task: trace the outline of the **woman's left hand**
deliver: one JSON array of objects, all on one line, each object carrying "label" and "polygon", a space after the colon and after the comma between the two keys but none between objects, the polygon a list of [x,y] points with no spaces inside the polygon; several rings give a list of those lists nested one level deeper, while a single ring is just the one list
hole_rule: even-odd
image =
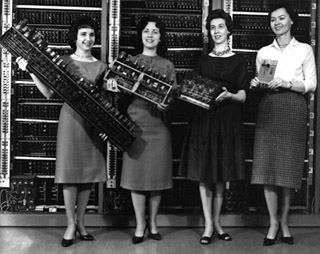
[{"label": "woman's left hand", "polygon": [[158,104],[157,105],[157,109],[161,111],[165,111],[168,110],[168,105],[167,105],[160,103]]},{"label": "woman's left hand", "polygon": [[106,81],[108,82],[105,82],[103,87],[104,87],[105,90],[112,92],[120,92],[116,79],[112,78],[110,78]]},{"label": "woman's left hand", "polygon": [[290,82],[284,80],[278,77],[275,78],[271,81],[269,82],[268,87],[273,90],[276,90],[282,87],[283,88],[290,88]]},{"label": "woman's left hand", "polygon": [[223,92],[216,98],[215,102],[218,103],[219,103],[227,99],[230,99],[231,97],[231,93],[229,92],[228,91],[226,87],[222,87]]}]

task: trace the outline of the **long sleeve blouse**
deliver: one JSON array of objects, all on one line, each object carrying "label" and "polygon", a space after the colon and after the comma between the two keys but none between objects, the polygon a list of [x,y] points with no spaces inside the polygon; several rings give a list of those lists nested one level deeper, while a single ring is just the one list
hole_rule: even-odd
[{"label": "long sleeve blouse", "polygon": [[317,86],[316,67],[314,54],[312,48],[309,44],[302,43],[293,38],[285,49],[281,50],[275,39],[273,43],[260,49],[257,55],[256,62],[257,72],[258,72],[264,59],[276,60],[278,61],[274,77],[279,77],[286,81],[296,82],[299,81],[303,83],[305,88],[305,93],[314,92]]}]

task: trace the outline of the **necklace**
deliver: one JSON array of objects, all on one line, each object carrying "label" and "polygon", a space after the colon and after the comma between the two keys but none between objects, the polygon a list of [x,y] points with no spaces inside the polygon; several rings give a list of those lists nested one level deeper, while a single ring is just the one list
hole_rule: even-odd
[{"label": "necklace", "polygon": [[78,54],[74,52],[74,56],[75,55],[80,58],[93,59],[93,56],[92,55],[88,56],[84,56],[78,55]]},{"label": "necklace", "polygon": [[226,50],[220,51],[216,51],[214,48],[212,51],[213,54],[217,56],[222,56],[230,52],[231,50],[229,46],[228,47]]}]

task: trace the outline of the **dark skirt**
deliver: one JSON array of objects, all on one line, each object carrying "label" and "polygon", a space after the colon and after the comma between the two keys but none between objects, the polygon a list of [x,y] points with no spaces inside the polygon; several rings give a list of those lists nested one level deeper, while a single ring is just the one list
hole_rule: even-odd
[{"label": "dark skirt", "polygon": [[300,94],[292,92],[283,92],[281,93],[267,93],[261,100],[259,105],[255,135],[252,176],[251,183],[255,184],[274,185],[289,188],[300,188],[306,152],[307,122],[307,103],[305,98]]},{"label": "dark skirt", "polygon": [[246,178],[245,177],[244,135],[241,111],[240,105],[226,105],[210,111],[199,109],[193,116],[189,125],[182,151],[181,160],[179,170],[179,174],[186,177],[187,179],[206,183],[213,183],[238,180]]}]

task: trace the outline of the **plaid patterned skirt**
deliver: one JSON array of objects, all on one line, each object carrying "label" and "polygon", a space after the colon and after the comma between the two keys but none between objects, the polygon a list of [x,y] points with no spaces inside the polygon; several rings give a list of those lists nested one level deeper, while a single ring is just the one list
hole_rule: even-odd
[{"label": "plaid patterned skirt", "polygon": [[307,103],[305,98],[300,94],[292,92],[281,92],[277,93],[266,93],[261,100],[258,110],[257,123],[255,133],[253,163],[251,183],[255,184],[274,185],[289,188],[300,188],[306,152],[307,122]]}]

